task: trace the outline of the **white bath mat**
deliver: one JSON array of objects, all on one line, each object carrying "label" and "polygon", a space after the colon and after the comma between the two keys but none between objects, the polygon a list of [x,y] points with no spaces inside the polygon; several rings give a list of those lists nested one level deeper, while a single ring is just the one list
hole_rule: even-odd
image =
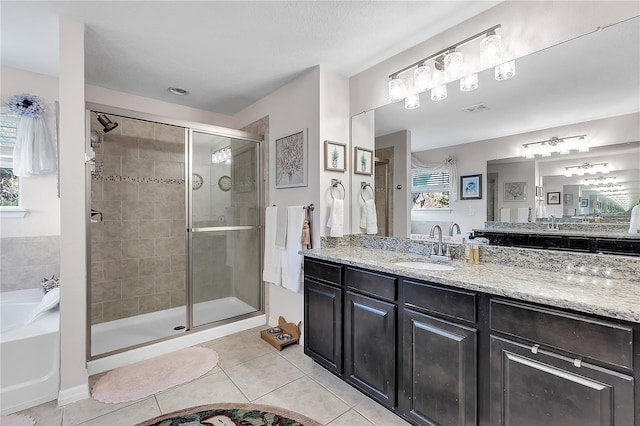
[{"label": "white bath mat", "polygon": [[120,403],[138,400],[198,378],[214,368],[218,361],[218,353],[211,349],[199,347],[191,347],[115,369],[102,376],[95,384],[92,391],[93,398],[104,403]]},{"label": "white bath mat", "polygon": [[34,426],[36,423],[34,419],[30,416],[21,414],[13,414],[6,416],[0,416],[0,426]]}]

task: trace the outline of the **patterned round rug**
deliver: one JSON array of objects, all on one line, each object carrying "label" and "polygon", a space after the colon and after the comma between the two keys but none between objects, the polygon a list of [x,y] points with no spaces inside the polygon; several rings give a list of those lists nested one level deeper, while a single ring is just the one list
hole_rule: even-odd
[{"label": "patterned round rug", "polygon": [[235,426],[239,425],[248,426],[322,426],[321,424],[307,417],[292,411],[273,406],[256,404],[218,403],[220,404],[204,405],[190,408],[159,416],[141,423],[135,426],[197,426],[201,425],[224,426]]}]

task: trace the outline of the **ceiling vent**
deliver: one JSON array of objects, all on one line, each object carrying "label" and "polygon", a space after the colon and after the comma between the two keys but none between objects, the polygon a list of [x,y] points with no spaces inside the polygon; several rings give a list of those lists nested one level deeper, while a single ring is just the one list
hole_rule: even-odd
[{"label": "ceiling vent", "polygon": [[463,108],[463,111],[464,110],[471,113],[475,112],[479,112],[491,109],[482,103],[479,104],[473,105],[466,107]]}]

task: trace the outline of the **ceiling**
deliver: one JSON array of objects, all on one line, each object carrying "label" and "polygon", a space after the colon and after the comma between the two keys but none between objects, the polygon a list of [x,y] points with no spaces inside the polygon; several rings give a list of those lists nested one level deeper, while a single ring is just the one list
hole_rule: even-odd
[{"label": "ceiling", "polygon": [[[529,55],[516,60],[516,77],[505,81],[495,81],[492,68],[479,73],[479,88],[471,92],[460,92],[455,81],[448,84],[449,97],[439,102],[430,101],[428,92],[421,94],[421,105],[418,109],[406,110],[403,101],[375,109],[376,137],[407,129],[411,131],[411,148],[413,152],[507,136],[636,112],[640,111],[640,17],[632,19]],[[483,103],[489,109],[470,113],[463,108]]]},{"label": "ceiling", "polygon": [[[0,1],[1,26],[1,65],[53,76],[58,74],[58,15],[68,16],[86,24],[85,50],[86,80],[89,84],[228,115],[234,114],[282,86],[310,68],[320,64],[350,77],[499,3],[498,1],[136,1]],[[169,86],[184,88],[190,92],[189,96],[178,97],[167,92]]]}]

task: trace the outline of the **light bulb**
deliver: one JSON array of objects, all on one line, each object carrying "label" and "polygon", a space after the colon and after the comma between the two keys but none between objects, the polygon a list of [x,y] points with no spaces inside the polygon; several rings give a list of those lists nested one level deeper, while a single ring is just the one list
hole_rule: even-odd
[{"label": "light bulb", "polygon": [[409,94],[405,99],[405,108],[408,109],[415,109],[419,107],[420,107],[420,102],[419,95],[417,94]]},{"label": "light bulb", "polygon": [[474,90],[478,88],[478,76],[477,72],[472,74],[468,75],[460,79],[460,90],[463,91],[470,91]]},{"label": "light bulb", "polygon": [[495,66],[495,79],[500,81],[509,79],[515,76],[516,74],[515,61],[511,61]]},{"label": "light bulb", "polygon": [[414,86],[416,93],[420,93],[425,91],[429,89],[432,85],[431,76],[431,68],[423,64],[414,70]]},{"label": "light bulb", "polygon": [[447,86],[445,85],[441,85],[433,88],[430,92],[431,99],[434,101],[439,101],[445,99],[447,96]]},{"label": "light bulb", "polygon": [[389,100],[392,102],[402,101],[405,97],[406,89],[403,80],[398,78],[394,78],[389,81],[388,85],[389,93]]},{"label": "light bulb", "polygon": [[503,49],[501,41],[501,36],[495,34],[491,34],[486,37],[480,42],[481,62],[483,68],[487,68],[502,63]]},{"label": "light bulb", "polygon": [[454,52],[447,53],[444,58],[444,68],[447,78],[451,80],[457,80],[462,74],[462,61],[463,57],[461,52],[453,51]]}]

